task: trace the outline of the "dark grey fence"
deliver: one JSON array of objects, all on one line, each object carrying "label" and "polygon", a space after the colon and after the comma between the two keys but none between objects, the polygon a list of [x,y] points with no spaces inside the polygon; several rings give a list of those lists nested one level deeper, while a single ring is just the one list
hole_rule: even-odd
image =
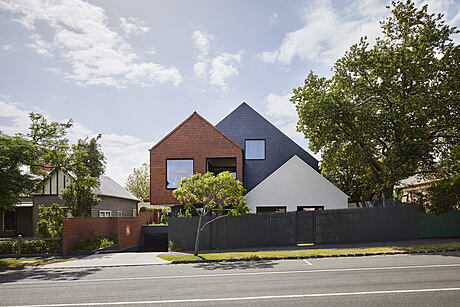
[{"label": "dark grey fence", "polygon": [[318,211],[315,211],[315,238],[317,244],[346,243],[375,242],[405,240],[418,239],[418,208],[414,206],[405,206],[343,209]]},{"label": "dark grey fence", "polygon": [[[264,247],[279,246],[294,246],[299,243],[314,243],[321,244],[389,241],[418,239],[418,211],[416,207],[410,206],[396,206],[394,207],[384,207],[311,211],[305,211],[269,214],[252,214],[235,217],[231,216],[217,220],[209,225],[202,231],[200,241],[200,249]],[[178,248],[191,251],[194,247],[198,217],[169,217],[168,240],[174,242]],[[211,217],[206,217],[204,222],[208,221]]]}]

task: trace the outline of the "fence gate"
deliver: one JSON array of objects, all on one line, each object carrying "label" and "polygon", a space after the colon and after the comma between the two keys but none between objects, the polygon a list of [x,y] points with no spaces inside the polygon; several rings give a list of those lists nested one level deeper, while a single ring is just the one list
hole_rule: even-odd
[{"label": "fence gate", "polygon": [[314,211],[296,211],[296,243],[299,244],[311,243],[315,243],[315,230],[314,223],[315,225],[314,215]]}]

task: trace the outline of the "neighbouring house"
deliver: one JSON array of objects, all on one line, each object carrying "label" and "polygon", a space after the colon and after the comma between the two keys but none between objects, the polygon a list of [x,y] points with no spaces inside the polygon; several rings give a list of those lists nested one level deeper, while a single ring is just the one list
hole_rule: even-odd
[{"label": "neighbouring house", "polygon": [[151,194],[150,199],[151,204],[173,206],[178,204],[171,191],[179,186],[180,179],[197,173],[229,171],[237,179],[243,182],[246,192],[245,199],[252,212],[281,212],[301,210],[312,210],[338,208],[347,208],[348,196],[319,174],[318,161],[247,104],[243,103],[215,126],[211,124],[195,112],[150,149]]},{"label": "neighbouring house", "polygon": [[439,180],[428,179],[423,177],[419,175],[415,175],[400,181],[400,183],[394,188],[397,193],[401,195],[401,200],[404,202],[410,202],[415,200],[416,195],[420,193],[422,194],[426,194],[428,188],[438,182]]},{"label": "neighbouring house", "polygon": [[[72,179],[71,176],[67,175],[60,169],[53,169],[45,181],[42,188],[30,197],[26,198],[13,210],[0,212],[1,216],[0,223],[0,236],[14,236],[21,234],[26,236],[35,235],[37,226],[39,219],[39,205],[49,206],[54,203],[61,204],[65,203],[59,196],[60,191],[65,188]],[[135,216],[137,213],[137,204],[139,200],[108,176],[100,176],[99,181],[100,185],[96,192],[100,200],[98,204],[91,209],[91,217]],[[66,216],[70,217],[69,212]]]}]

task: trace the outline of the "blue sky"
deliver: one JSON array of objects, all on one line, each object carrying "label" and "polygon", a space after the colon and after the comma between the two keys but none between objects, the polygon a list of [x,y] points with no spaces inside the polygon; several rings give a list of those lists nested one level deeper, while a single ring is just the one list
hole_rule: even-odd
[{"label": "blue sky", "polygon": [[[148,149],[195,110],[215,125],[241,102],[246,102],[271,121],[308,151],[308,143],[295,129],[297,118],[289,99],[293,89],[302,85],[307,73],[311,70],[329,77],[334,62],[354,43],[366,34],[371,41],[380,34],[379,21],[385,18],[389,1],[372,0],[366,1],[163,1],[80,1],[0,0],[0,130],[11,135],[28,128],[28,111],[40,112],[50,119],[60,121],[71,118],[76,122],[70,134],[71,139],[102,134],[102,148],[107,158],[107,174],[122,184],[133,168],[148,160]],[[460,26],[460,2],[450,0],[433,1],[417,1],[418,6],[427,3],[431,12],[443,12],[449,25]]]}]

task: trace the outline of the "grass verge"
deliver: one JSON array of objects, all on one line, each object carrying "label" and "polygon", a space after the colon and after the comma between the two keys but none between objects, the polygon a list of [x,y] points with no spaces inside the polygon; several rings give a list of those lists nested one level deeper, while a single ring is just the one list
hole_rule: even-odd
[{"label": "grass verge", "polygon": [[368,254],[383,253],[406,252],[433,251],[439,251],[453,249],[460,250],[460,242],[456,242],[454,243],[430,244],[425,245],[405,246],[380,247],[370,248],[335,249],[318,249],[296,250],[263,251],[257,252],[243,252],[221,253],[217,253],[199,254],[198,256],[190,255],[171,255],[159,256],[159,258],[169,261],[183,261],[206,260],[232,260],[236,259],[245,260],[264,258],[304,257],[317,256],[341,256],[349,254]]},{"label": "grass verge", "polygon": [[0,260],[0,268],[23,268],[27,266],[35,266],[54,263],[70,261],[71,260],[76,260],[74,259],[12,259],[10,260]]}]

